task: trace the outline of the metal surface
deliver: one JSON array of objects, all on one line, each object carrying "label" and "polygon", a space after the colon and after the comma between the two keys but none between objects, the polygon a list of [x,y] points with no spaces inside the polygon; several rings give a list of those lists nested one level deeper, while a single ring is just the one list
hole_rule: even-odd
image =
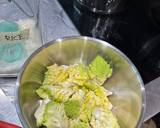
[{"label": "metal surface", "polygon": [[131,128],[140,127],[143,120],[145,109],[145,92],[142,80],[137,70],[130,60],[121,52],[111,45],[106,42],[97,39],[86,37],[71,37],[69,38],[65,38],[56,40],[46,44],[42,47],[36,51],[32,55],[26,62],[21,72],[17,82],[18,88],[17,96],[16,100],[18,113],[22,122],[23,127],[28,128],[35,128],[36,126],[35,122],[34,113],[39,104],[38,103],[39,98],[34,91],[42,84],[45,70],[46,72],[46,67],[55,63],[59,64],[59,65],[63,64],[70,65],[68,64],[83,63],[88,64],[98,55],[100,55],[110,63],[113,67],[113,75],[103,86],[114,93],[114,95],[110,97],[110,101],[111,101],[114,107],[112,112],[117,116],[119,123],[122,128]]},{"label": "metal surface", "polygon": [[155,115],[160,112],[160,77],[152,81],[145,86],[146,92],[146,107],[147,105],[146,109],[146,112],[144,120],[146,121],[147,120],[151,118]]}]

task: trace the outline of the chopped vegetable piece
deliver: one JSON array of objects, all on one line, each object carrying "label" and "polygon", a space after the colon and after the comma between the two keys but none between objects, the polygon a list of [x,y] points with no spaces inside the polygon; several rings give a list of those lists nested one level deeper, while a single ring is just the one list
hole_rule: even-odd
[{"label": "chopped vegetable piece", "polygon": [[91,63],[89,66],[89,74],[94,83],[98,85],[102,85],[106,79],[107,78],[109,78],[112,74],[112,69],[108,63],[100,56],[97,56]]},{"label": "chopped vegetable piece", "polygon": [[66,101],[64,104],[64,107],[66,114],[68,117],[73,119],[74,118],[78,117],[79,115],[80,109],[80,105],[79,101],[75,100],[68,100],[70,101]]},{"label": "chopped vegetable piece", "polygon": [[92,127],[93,128],[120,128],[120,126],[118,124],[117,120],[113,115],[111,111],[105,108],[95,108],[94,113],[93,111],[90,123]]},{"label": "chopped vegetable piece", "polygon": [[46,107],[45,110],[43,124],[45,126],[48,128],[68,128],[69,126],[69,122],[64,110],[64,106],[63,105],[52,101],[53,102],[49,102]]},{"label": "chopped vegetable piece", "polygon": [[75,92],[75,90],[71,88],[65,88],[61,86],[55,86],[45,85],[43,86],[42,86],[37,90],[36,91],[38,95],[42,98],[46,98],[47,97],[51,99],[53,99],[60,102],[67,101],[71,95]]},{"label": "chopped vegetable piece", "polygon": [[50,66],[47,68],[48,70],[45,74],[45,78],[43,84],[44,85],[54,85],[60,82],[62,82],[68,78],[68,74],[66,70],[67,67],[65,66],[58,66],[57,64],[53,64],[55,65]]},{"label": "chopped vegetable piece", "polygon": [[46,100],[40,101],[40,104],[36,111],[34,115],[36,119],[36,123],[39,128],[43,123],[45,110],[46,106],[49,101],[48,99],[44,99]]},{"label": "chopped vegetable piece", "polygon": [[83,122],[80,122],[76,124],[72,127],[75,128],[89,128],[89,125],[87,123]]},{"label": "chopped vegetable piece", "polygon": [[85,83],[89,78],[88,74],[88,70],[86,66],[82,64],[77,64],[79,65],[74,65],[69,67],[68,69],[69,77],[69,81],[74,83],[78,85],[83,85],[83,83]]}]

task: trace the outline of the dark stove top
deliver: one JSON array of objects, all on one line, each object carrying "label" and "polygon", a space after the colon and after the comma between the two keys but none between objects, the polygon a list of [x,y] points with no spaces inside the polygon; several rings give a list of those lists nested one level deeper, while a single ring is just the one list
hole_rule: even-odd
[{"label": "dark stove top", "polygon": [[110,43],[118,48],[122,51],[131,59],[138,69],[145,83],[146,83],[160,76],[160,19],[160,2],[157,0],[153,0],[158,3],[151,4],[149,0],[144,2],[141,0],[141,3],[137,0],[130,1],[122,12],[110,15],[102,15],[93,13],[88,10],[84,7],[83,7],[74,0],[59,0],[59,1],[81,34],[98,38],[106,41]]}]

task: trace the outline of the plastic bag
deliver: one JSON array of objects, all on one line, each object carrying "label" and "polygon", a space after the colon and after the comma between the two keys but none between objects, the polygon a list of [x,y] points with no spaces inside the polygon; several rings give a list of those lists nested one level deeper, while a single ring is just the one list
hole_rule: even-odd
[{"label": "plastic bag", "polygon": [[31,53],[41,46],[42,44],[40,33],[38,27],[37,17],[38,11],[38,5],[39,1],[37,0],[11,0],[9,1],[5,0],[1,0],[0,3],[0,76],[16,76],[23,64],[25,60],[29,57]]}]

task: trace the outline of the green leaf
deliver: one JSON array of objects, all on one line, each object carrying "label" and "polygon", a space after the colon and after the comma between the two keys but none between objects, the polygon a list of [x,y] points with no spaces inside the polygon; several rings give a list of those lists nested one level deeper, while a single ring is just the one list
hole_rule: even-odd
[{"label": "green leaf", "polygon": [[79,122],[72,127],[74,128],[89,128],[89,125],[87,123],[83,122]]},{"label": "green leaf", "polygon": [[59,102],[67,101],[71,95],[75,92],[72,88],[65,88],[61,86],[56,85],[54,86],[48,85],[45,85],[41,86],[38,90],[37,88],[36,92],[40,97],[44,99],[45,98],[49,98],[55,100]]},{"label": "green leaf", "polygon": [[45,109],[47,104],[49,101],[50,100],[46,99],[41,102],[40,100],[41,103],[34,114],[34,115],[36,119],[36,123],[38,127],[42,126],[44,118]]},{"label": "green leaf", "polygon": [[65,66],[59,66],[56,64],[53,65],[46,68],[49,70],[45,73],[45,76],[44,80],[43,85],[54,85],[59,83],[62,82],[68,78],[68,74]]},{"label": "green leaf", "polygon": [[58,103],[51,101],[53,102],[49,102],[46,107],[44,115],[44,118],[43,125],[47,127],[48,128],[68,128],[69,123],[68,120],[68,119],[65,113],[63,104]]},{"label": "green leaf", "polygon": [[80,112],[80,102],[77,100],[68,100],[70,101],[66,101],[64,104],[64,107],[66,114],[68,117],[73,119],[74,118],[78,117]]},{"label": "green leaf", "polygon": [[78,64],[78,65],[69,66],[68,71],[69,76],[69,80],[70,82],[78,85],[82,85],[89,79],[88,70],[86,66],[82,64]]},{"label": "green leaf", "polygon": [[91,63],[89,66],[89,74],[94,83],[98,85],[102,85],[106,79],[107,78],[109,78],[112,74],[112,69],[108,63],[100,56],[98,55]]}]

